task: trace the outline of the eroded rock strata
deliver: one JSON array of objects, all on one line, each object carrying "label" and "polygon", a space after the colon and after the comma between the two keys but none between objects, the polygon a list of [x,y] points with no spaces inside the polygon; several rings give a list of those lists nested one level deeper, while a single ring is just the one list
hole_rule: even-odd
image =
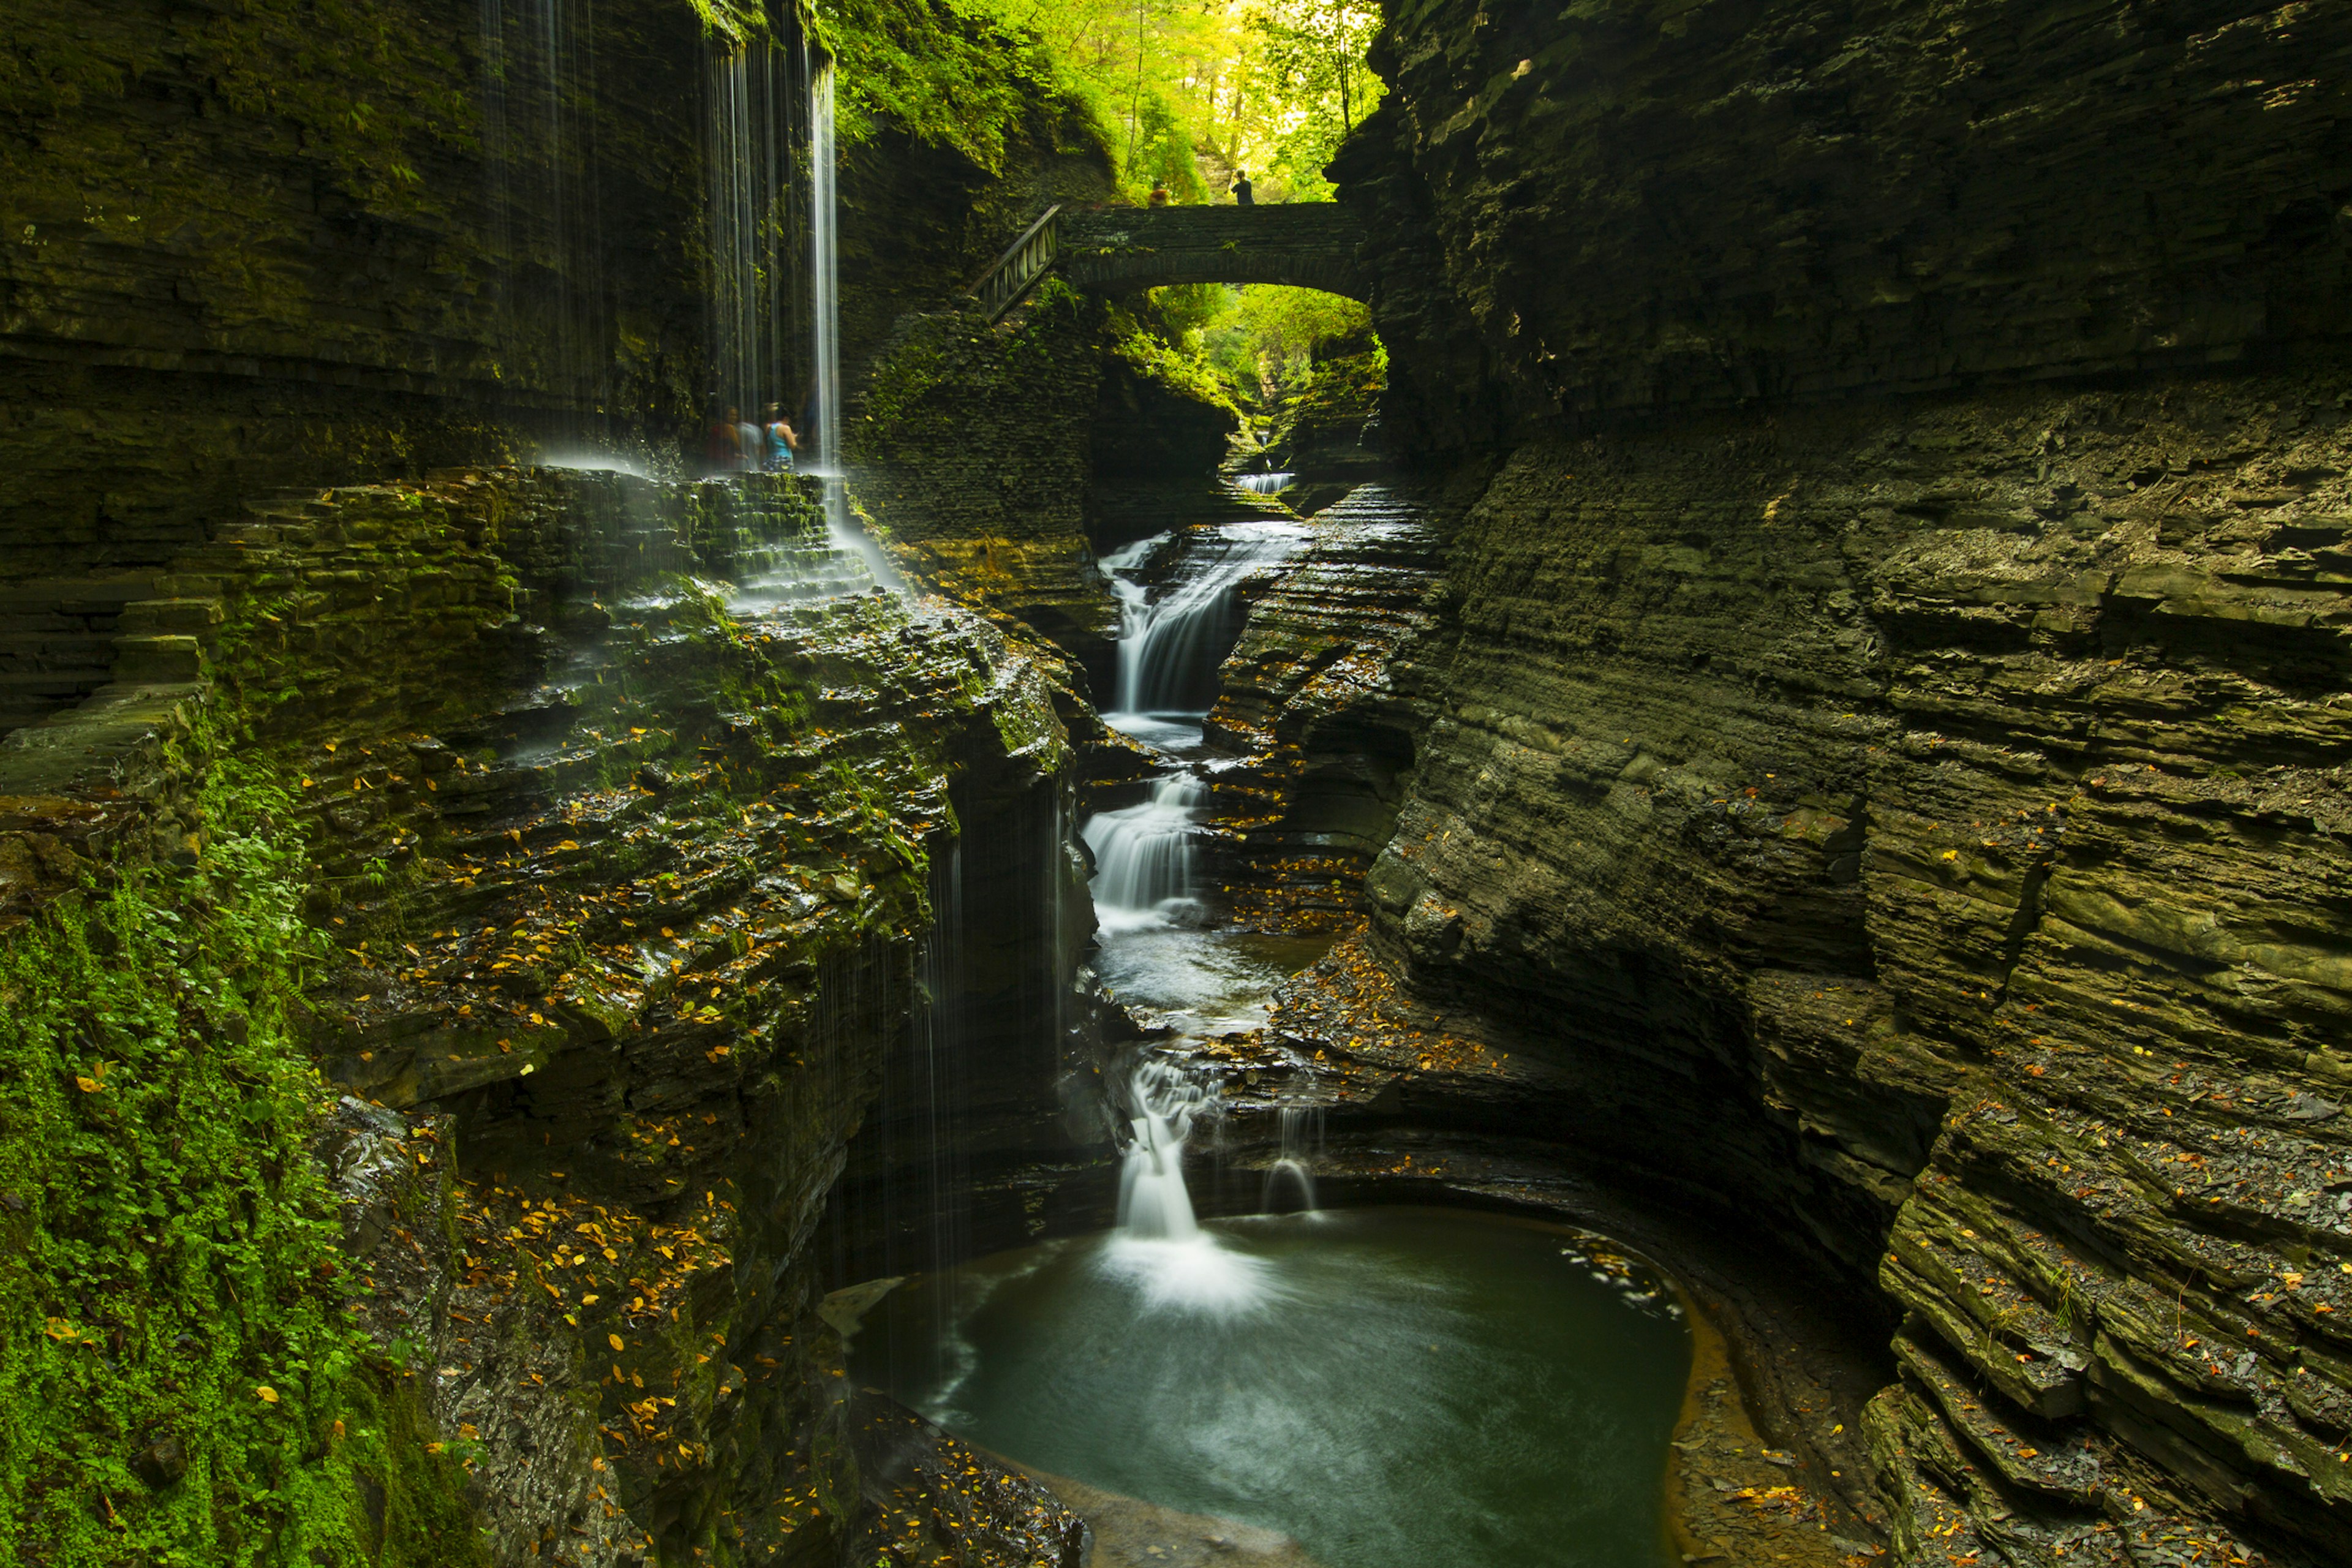
[{"label": "eroded rock strata", "polygon": [[1306,986],[1278,1025],[1329,1058],[1361,1045],[1391,1119],[1527,1128],[1630,1188],[1757,1226],[1894,1316],[1896,1377],[1868,1410],[1869,1470],[1901,1561],[2332,1560],[2347,1550],[2351,1226],[2345,1206],[2341,848],[2346,384],[2332,347],[2343,105],[2317,70],[2347,44],[2336,24],[2300,11],[2094,12],[2033,20],[1989,4],[1945,18],[1770,6],[1698,26],[1643,15],[1397,14],[1378,51],[1396,90],[1343,161],[1348,197],[1375,212],[1376,317],[1396,362],[1391,439],[1497,464],[1448,544],[1453,623],[1390,679],[1430,693],[1396,833],[1369,876],[1370,959],[1410,1000],[1423,1032],[1370,1038],[1338,973]]},{"label": "eroded rock strata", "polygon": [[[877,594],[794,479],[684,485],[499,464],[587,423],[670,451],[707,412],[698,90],[716,23],[654,3],[605,8],[607,66],[541,182],[501,185],[467,96],[543,89],[433,14],[389,0],[363,8],[384,45],[298,48],[277,9],[113,16],[0,93],[9,201],[0,569],[0,892],[13,1127],[49,1130],[53,1171],[0,1170],[0,1230],[59,1287],[10,1322],[97,1425],[5,1452],[10,1548],[143,1552],[184,1529],[325,1562],[1082,1562],[1087,1528],[1060,1500],[846,1380],[862,1281],[1108,1217],[1106,1076],[1144,1043],[1087,997],[1076,781],[1131,781],[1146,763],[1098,725],[1115,622],[1096,552],[1240,506],[1213,479],[1226,416],[1154,372],[1113,309],[1054,284],[992,325],[950,296],[1035,202],[1100,195],[1108,165],[1055,99],[993,127],[994,153],[933,128],[884,127],[845,174],[861,493],[902,567],[955,603]],[[1220,685],[1208,847],[1227,915],[1344,939],[1282,994],[1267,1030],[1202,1049],[1236,1117],[1203,1205],[1249,1205],[1279,1108],[1318,1107],[1328,1196],[1501,1203],[1578,1216],[1674,1267],[1734,1342],[1695,1386],[1674,1480],[1691,1560],[2329,1563],[2352,1551],[2352,1155],[2347,1144],[2345,655],[2352,509],[2344,17],[2316,6],[1760,4],[1735,9],[1393,7],[1375,57],[1392,90],[1337,163],[1391,374],[1377,432],[1413,468],[1363,485],[1370,357],[1348,361],[1286,431],[1310,542],[1264,583]],[[164,1102],[235,1106],[252,1148],[155,1131]],[[971,45],[977,23],[908,16],[896,42]],[[572,177],[613,193],[601,239],[582,246]]]},{"label": "eroded rock strata", "polygon": [[[1034,876],[1076,864],[1045,842],[1067,822],[1068,748],[1055,703],[1062,662],[969,617],[875,592],[857,558],[833,549],[805,481],[664,487],[621,477],[499,470],[271,502],[171,575],[184,593],[185,680],[151,691],[189,715],[184,749],[136,754],[153,773],[208,765],[207,726],[235,725],[247,768],[267,768],[314,868],[310,912],[332,942],[289,1022],[347,1097],[322,1152],[342,1195],[360,1320],[446,1444],[469,1456],[465,1486],[494,1559],[625,1563],[706,1549],[821,1562],[904,1520],[932,1529],[931,1505],[892,1489],[920,1469],[903,1438],[876,1449],[838,1383],[841,1338],[816,1312],[822,1266],[812,1242],[852,1136],[882,1091],[892,1041],[1013,992],[1054,996],[1087,931]],[[1,758],[27,876],[11,886],[20,910],[37,911],[76,858],[69,829],[123,791],[122,761],[75,744],[97,721],[72,714],[23,732]],[[938,1515],[949,1534],[1045,1533],[990,1550],[1060,1560],[1070,1519],[1011,1480],[1003,1508]],[[959,868],[965,896],[1016,912],[941,963],[939,860]],[[1052,1101],[1054,1036],[1045,1031],[1030,1079],[1004,1091],[1029,1104]],[[1032,851],[1016,866],[958,852],[965,839]],[[207,824],[186,821],[185,857],[204,865]]]}]

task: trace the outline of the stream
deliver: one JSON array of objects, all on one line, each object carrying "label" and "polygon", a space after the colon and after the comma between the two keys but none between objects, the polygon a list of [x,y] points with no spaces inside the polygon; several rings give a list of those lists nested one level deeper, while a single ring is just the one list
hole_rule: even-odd
[{"label": "stream", "polygon": [[1188,1148],[1207,1142],[1223,1118],[1213,1079],[1188,1069],[1191,1053],[1220,1037],[1262,1028],[1272,991],[1328,948],[1330,938],[1258,934],[1225,920],[1204,871],[1204,818],[1224,765],[1203,738],[1222,663],[1243,626],[1244,585],[1284,566],[1311,535],[1301,524],[1267,520],[1139,541],[1102,559],[1122,609],[1117,706],[1105,721],[1150,751],[1158,768],[1127,803],[1097,811],[1081,828],[1096,863],[1097,971],[1104,993],[1158,1037],[1120,1084],[1125,1129],[1116,1231],[1044,1242],[916,1280],[891,1296],[857,1343],[857,1374],[974,1444],[1035,1469],[1148,1503],[1276,1533],[1328,1568],[1489,1568],[1534,1563],[1638,1568],[1674,1562],[1665,1527],[1665,1462],[1693,1352],[1673,1289],[1640,1263],[1556,1225],[1434,1208],[1317,1209],[1311,1108],[1288,1108],[1265,1194],[1265,1215],[1199,1219],[1183,1175]]}]

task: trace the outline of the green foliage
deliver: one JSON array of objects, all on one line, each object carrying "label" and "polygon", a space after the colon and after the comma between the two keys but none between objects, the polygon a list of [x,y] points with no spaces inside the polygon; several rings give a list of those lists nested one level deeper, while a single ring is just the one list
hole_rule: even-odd
[{"label": "green foliage", "polygon": [[815,33],[837,63],[837,128],[845,143],[866,139],[884,121],[925,141],[956,150],[990,174],[1004,173],[1008,148],[1025,137],[1063,151],[1108,148],[1108,139],[1093,103],[1034,33],[1009,28],[982,12],[960,10],[941,0],[832,0],[814,17]]},{"label": "green foliage", "polygon": [[[265,770],[216,763],[198,799],[212,837],[190,869],[142,869],[63,902],[0,940],[0,1224],[9,1245],[0,1268],[0,1561],[45,1563],[336,1563],[473,1561],[455,1463],[423,1451],[414,1394],[376,1362],[344,1307],[333,1205],[308,1144],[327,1093],[293,1036],[304,974],[322,952],[299,916],[306,865],[289,795]],[[139,1455],[166,1437],[185,1454],[185,1475],[158,1487],[133,1469]],[[382,1499],[383,1541],[368,1491]]]},{"label": "green foliage", "polygon": [[1244,412],[1272,413],[1309,387],[1323,359],[1360,361],[1358,373],[1384,376],[1386,360],[1371,332],[1369,312],[1360,303],[1318,290],[1268,285],[1208,285],[1157,289],[1151,294],[1170,354],[1186,365],[1189,378],[1213,380],[1219,389],[1215,399]]},{"label": "green foliage", "polygon": [[1265,0],[1250,14],[1246,26],[1251,43],[1252,81],[1263,100],[1282,108],[1266,124],[1261,161],[1294,200],[1328,199],[1332,186],[1322,172],[1346,136],[1376,105],[1381,84],[1365,64],[1365,54],[1381,22],[1378,7],[1343,0]]},{"label": "green foliage", "polygon": [[1172,199],[1181,202],[1199,202],[1208,195],[1187,128],[1167,99],[1156,91],[1138,94],[1134,123],[1122,174],[1129,188],[1149,192],[1156,185],[1164,185]]},{"label": "green foliage", "polygon": [[[1244,411],[1236,400],[1234,386],[1198,350],[1198,329],[1178,332],[1153,298],[1139,314],[1123,306],[1112,306],[1106,318],[1112,353],[1139,374],[1168,384],[1199,400],[1225,407],[1240,417]],[[1189,302],[1180,294],[1179,305]],[[1154,296],[1171,291],[1154,290]]]},{"label": "green foliage", "polygon": [[1381,84],[1364,64],[1364,51],[1380,23],[1378,7],[1345,0],[956,0],[1021,32],[1034,32],[1089,95],[1110,127],[1124,184],[1137,197],[1163,179],[1176,201],[1223,199],[1237,168],[1252,172],[1259,201],[1324,199],[1331,189],[1320,172],[1339,141],[1377,103]]}]

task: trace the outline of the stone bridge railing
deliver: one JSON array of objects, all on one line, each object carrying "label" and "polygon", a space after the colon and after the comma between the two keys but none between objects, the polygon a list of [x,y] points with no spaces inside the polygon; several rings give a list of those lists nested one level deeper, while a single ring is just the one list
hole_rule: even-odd
[{"label": "stone bridge railing", "polygon": [[1125,292],[1160,286],[1209,282],[1278,284],[1316,289],[1360,300],[1365,288],[1355,259],[1364,235],[1353,213],[1335,203],[1252,206],[1051,208],[970,289],[993,320],[1004,314],[1049,270],[1057,270],[1074,285],[1099,292]]}]

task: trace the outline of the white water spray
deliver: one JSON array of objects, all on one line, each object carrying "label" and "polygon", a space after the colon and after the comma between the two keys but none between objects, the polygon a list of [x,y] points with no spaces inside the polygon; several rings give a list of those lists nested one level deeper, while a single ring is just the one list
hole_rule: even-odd
[{"label": "white water spray", "polygon": [[834,68],[828,61],[815,68],[810,79],[810,123],[814,410],[817,451],[813,471],[821,480],[825,523],[836,548],[855,551],[862,557],[877,583],[894,591],[904,591],[904,581],[879,547],[851,518],[842,447],[836,177],[835,89]]},{"label": "white water spray", "polygon": [[1231,1313],[1261,1304],[1269,1297],[1265,1264],[1225,1247],[1198,1226],[1182,1174],[1184,1146],[1199,1122],[1216,1109],[1213,1091],[1169,1063],[1154,1061],[1139,1068],[1129,1082],[1133,1112],[1120,1184],[1118,1232],[1101,1258],[1106,1271],[1137,1288],[1150,1309]]},{"label": "white water spray", "polygon": [[1161,542],[1156,538],[1107,555],[1099,562],[1121,606],[1121,627],[1118,648],[1118,714],[1205,716],[1214,694],[1217,664],[1241,626],[1237,591],[1248,578],[1279,565],[1310,537],[1305,527],[1281,522],[1252,522],[1194,530],[1177,581],[1156,600],[1129,574]]},{"label": "white water spray", "polygon": [[1257,495],[1274,495],[1289,487],[1295,477],[1293,473],[1285,471],[1240,475],[1234,477],[1233,482],[1241,489]]},{"label": "white water spray", "polygon": [[1193,891],[1192,829],[1205,790],[1200,780],[1187,773],[1175,773],[1153,782],[1147,800],[1138,805],[1096,814],[1085,825],[1082,835],[1096,858],[1097,873],[1092,889],[1100,929],[1108,935],[1181,924],[1199,909]]}]

